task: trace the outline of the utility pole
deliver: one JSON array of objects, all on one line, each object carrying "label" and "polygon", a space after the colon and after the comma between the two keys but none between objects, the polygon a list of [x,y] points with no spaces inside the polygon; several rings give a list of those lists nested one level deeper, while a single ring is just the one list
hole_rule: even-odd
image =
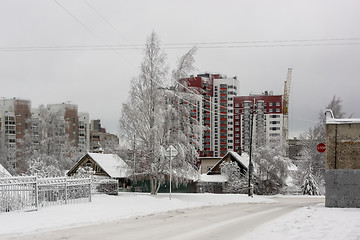
[{"label": "utility pole", "polygon": [[133,180],[135,180],[136,172],[136,166],[135,153],[135,149],[136,145],[135,143],[136,135],[134,134],[133,149],[133,160],[134,168],[133,173],[134,177],[133,175]]},{"label": "utility pole", "polygon": [[248,170],[249,174],[248,185],[248,196],[254,197],[253,196],[253,191],[252,180],[253,170],[252,155],[252,151],[253,133],[253,126],[255,102],[255,98],[254,97],[253,104],[251,113],[250,130],[250,138],[249,161],[249,165]]}]

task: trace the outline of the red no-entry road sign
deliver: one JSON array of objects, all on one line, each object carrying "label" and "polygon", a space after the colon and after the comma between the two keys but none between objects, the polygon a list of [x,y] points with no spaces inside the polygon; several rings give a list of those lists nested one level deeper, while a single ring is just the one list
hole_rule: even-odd
[{"label": "red no-entry road sign", "polygon": [[323,143],[319,143],[317,146],[317,151],[320,152],[325,152],[326,148],[325,144]]}]

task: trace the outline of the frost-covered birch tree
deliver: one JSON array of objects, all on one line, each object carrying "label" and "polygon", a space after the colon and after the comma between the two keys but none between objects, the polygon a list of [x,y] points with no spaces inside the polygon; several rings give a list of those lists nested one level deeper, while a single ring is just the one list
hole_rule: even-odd
[{"label": "frost-covered birch tree", "polygon": [[[165,149],[171,144],[178,149],[179,154],[174,161],[174,165],[180,165],[184,168],[189,166],[185,163],[193,156],[196,155],[196,146],[189,147],[190,142],[189,139],[190,134],[186,131],[188,128],[183,120],[186,115],[184,108],[180,106],[180,99],[173,87],[166,87],[167,83],[167,78],[168,68],[166,64],[166,54],[161,50],[159,39],[155,32],[152,32],[147,41],[140,73],[138,77],[133,79],[128,101],[122,107],[122,114],[120,120],[120,135],[131,144],[135,136],[136,148],[136,164],[135,171],[137,176],[141,175],[150,181],[151,194],[157,194],[161,184],[165,179],[165,175],[169,173],[169,161],[165,156]],[[174,76],[182,75],[190,67],[188,63],[187,58],[192,58],[193,54],[190,52],[183,62],[180,68],[174,71]]]},{"label": "frost-covered birch tree", "polygon": [[132,139],[135,134],[140,150],[137,154],[137,159],[139,167],[137,172],[146,175],[150,181],[151,187],[151,194],[156,194],[160,186],[165,165],[164,147],[160,145],[161,123],[162,118],[161,113],[164,102],[162,90],[167,73],[166,56],[161,49],[159,39],[153,31],[147,40],[144,52],[144,58],[141,66],[141,70],[139,76],[133,79],[130,94],[130,98],[127,103],[123,104],[122,115],[120,121],[120,130],[123,136],[127,137],[128,140]]}]

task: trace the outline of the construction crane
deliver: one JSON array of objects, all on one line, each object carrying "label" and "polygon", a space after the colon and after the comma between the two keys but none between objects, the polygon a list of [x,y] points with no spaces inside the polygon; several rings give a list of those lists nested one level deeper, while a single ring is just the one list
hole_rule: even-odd
[{"label": "construction crane", "polygon": [[[282,132],[284,141],[288,141],[289,134],[288,133],[289,128],[288,123],[289,104],[290,89],[292,72],[292,68],[288,68],[287,78],[285,81],[284,86],[283,105],[283,127]],[[287,154],[288,156],[288,153]]]}]

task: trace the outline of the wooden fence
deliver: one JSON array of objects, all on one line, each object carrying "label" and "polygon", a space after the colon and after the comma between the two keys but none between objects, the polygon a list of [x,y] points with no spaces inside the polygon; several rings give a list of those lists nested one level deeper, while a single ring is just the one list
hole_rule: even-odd
[{"label": "wooden fence", "polygon": [[90,178],[85,178],[75,179],[63,177],[55,178],[39,178],[32,176],[25,177],[0,178],[0,213],[2,212],[19,211],[17,210],[26,211],[39,210],[39,208],[54,205],[79,203],[80,202],[91,202],[91,182]]}]

